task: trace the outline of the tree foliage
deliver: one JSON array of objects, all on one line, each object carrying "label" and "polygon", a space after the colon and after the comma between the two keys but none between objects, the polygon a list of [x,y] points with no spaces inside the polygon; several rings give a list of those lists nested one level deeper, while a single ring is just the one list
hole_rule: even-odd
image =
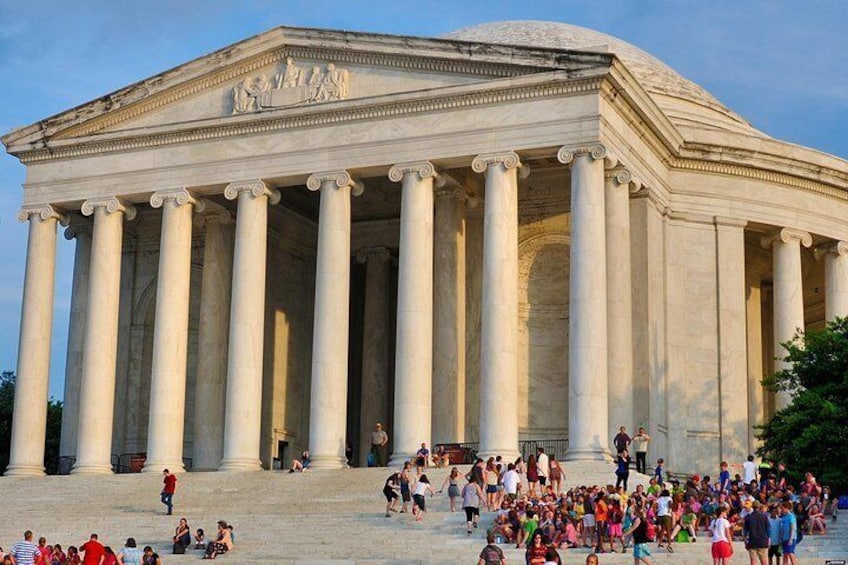
[{"label": "tree foliage", "polygon": [[[5,470],[8,465],[11,443],[11,434],[14,405],[15,380],[15,373],[11,371],[3,371],[0,375],[0,470]],[[44,464],[48,474],[54,474],[58,472],[59,466],[59,452],[61,432],[62,408],[62,402],[50,399],[47,404],[47,427]]]},{"label": "tree foliage", "polygon": [[758,451],[759,455],[784,462],[791,477],[798,480],[809,470],[822,482],[842,492],[848,489],[848,474],[845,470],[845,463],[848,459],[848,317],[830,322],[824,330],[809,331],[784,344],[788,355],[783,359],[789,363],[788,368],[778,372],[763,382],[772,390],[789,391],[793,397],[790,405],[776,413],[772,420],[762,427],[760,437],[764,444]]}]

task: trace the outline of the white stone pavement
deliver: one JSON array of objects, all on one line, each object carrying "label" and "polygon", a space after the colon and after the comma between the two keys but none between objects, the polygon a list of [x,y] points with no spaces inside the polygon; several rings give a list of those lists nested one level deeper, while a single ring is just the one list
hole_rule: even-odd
[{"label": "white stone pavement", "polygon": [[[140,545],[154,545],[166,564],[185,563],[200,558],[200,551],[183,556],[171,555],[170,539],[178,518],[187,517],[192,530],[202,526],[211,535],[219,518],[234,524],[238,545],[233,553],[219,558],[227,563],[240,564],[433,564],[476,563],[476,556],[485,543],[485,528],[467,537],[462,513],[450,514],[445,494],[428,500],[429,512],[422,523],[413,523],[410,515],[398,514],[384,519],[384,499],[380,492],[389,469],[353,469],[292,474],[276,472],[191,473],[179,476],[174,516],[165,516],[158,495],[162,477],[151,474],[0,479],[0,505],[5,519],[0,520],[0,546],[9,547],[27,528],[64,547],[81,544],[94,531],[105,543],[118,550],[129,535],[135,537]],[[848,557],[848,512],[832,535],[804,539],[800,565],[823,565],[825,558]],[[687,545],[677,544],[674,555],[655,551],[654,564],[699,565],[711,563],[708,544],[701,541]],[[605,484],[614,479],[612,466],[601,463],[566,463],[567,484]],[[564,564],[584,564],[586,553],[580,549],[561,552]],[[601,556],[601,565],[632,564],[632,555],[610,554]],[[505,547],[508,563],[523,563],[523,551]],[[436,489],[441,485],[446,470],[428,472]],[[740,543],[732,563],[748,562]],[[483,513],[483,526],[491,522],[491,514]]]}]

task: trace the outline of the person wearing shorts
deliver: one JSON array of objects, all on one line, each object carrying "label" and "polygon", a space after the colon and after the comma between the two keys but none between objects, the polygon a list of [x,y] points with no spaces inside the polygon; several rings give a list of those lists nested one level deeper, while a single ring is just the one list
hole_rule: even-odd
[{"label": "person wearing shorts", "polygon": [[795,549],[797,542],[797,536],[798,532],[797,525],[797,520],[793,512],[791,502],[784,502],[781,506],[781,526],[780,524],[783,558],[783,565],[796,565]]},{"label": "person wearing shorts", "polygon": [[413,509],[413,514],[417,521],[421,521],[426,510],[426,501],[425,496],[429,493],[431,497],[435,494],[431,486],[428,478],[426,474],[423,474],[416,483],[414,492],[412,496],[414,502]]},{"label": "person wearing shorts", "polygon": [[484,498],[482,490],[479,484],[475,481],[473,477],[469,476],[467,484],[462,489],[463,508],[466,515],[467,534],[471,535],[472,531],[472,527],[477,529],[479,521],[479,507]]},{"label": "person wearing shorts", "polygon": [[633,551],[634,565],[652,565],[648,558],[651,554],[649,550],[648,525],[644,510],[641,506],[634,507],[634,519],[632,525],[622,534],[625,536],[632,535],[634,546]]},{"label": "person wearing shorts", "polygon": [[731,543],[732,537],[731,526],[727,518],[727,509],[722,507],[719,511],[719,515],[714,519],[710,525],[710,529],[712,533],[712,539],[711,552],[714,565],[727,565],[732,555],[733,551]]},{"label": "person wearing shorts", "polygon": [[394,472],[386,481],[382,491],[387,501],[385,517],[389,517],[391,516],[390,512],[396,512],[396,506],[398,498],[398,494],[400,481],[400,473]]}]

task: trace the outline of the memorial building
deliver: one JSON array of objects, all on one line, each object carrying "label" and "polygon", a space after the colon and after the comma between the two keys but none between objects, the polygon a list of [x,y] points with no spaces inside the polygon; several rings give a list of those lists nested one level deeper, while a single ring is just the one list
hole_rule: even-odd
[{"label": "memorial building", "polygon": [[42,475],[46,413],[47,403],[57,236],[76,240],[61,449],[75,473],[109,473],[123,454],[143,454],[144,470],[257,470],[310,449],[314,468],[340,468],[350,447],[354,464],[363,464],[376,421],[388,429],[394,462],[411,456],[421,444],[479,442],[479,454],[515,458],[522,440],[568,439],[564,460],[605,459],[618,426],[645,427],[652,437],[648,459],[662,457],[675,472],[713,468],[719,460],[740,461],[757,447],[754,429],[788,400],[763,389],[760,380],[780,366],[781,343],[848,311],[848,161],[772,138],[654,57],[609,35],[562,23],[522,21],[481,24],[436,39],[281,26],[5,135],[1,141],[27,168],[20,219],[30,224],[9,475]]}]

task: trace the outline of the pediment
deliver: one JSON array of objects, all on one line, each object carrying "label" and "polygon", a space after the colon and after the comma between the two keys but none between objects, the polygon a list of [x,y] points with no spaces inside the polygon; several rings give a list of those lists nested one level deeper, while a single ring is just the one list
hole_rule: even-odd
[{"label": "pediment", "polygon": [[318,108],[405,93],[420,93],[531,74],[558,71],[577,74],[608,68],[614,58],[608,54],[467,43],[458,41],[299,28],[278,28],[225,48],[4,136],[1,141],[15,154],[102,136],[111,137],[166,127],[173,129],[198,127],[265,115],[281,116],[287,112]]}]

